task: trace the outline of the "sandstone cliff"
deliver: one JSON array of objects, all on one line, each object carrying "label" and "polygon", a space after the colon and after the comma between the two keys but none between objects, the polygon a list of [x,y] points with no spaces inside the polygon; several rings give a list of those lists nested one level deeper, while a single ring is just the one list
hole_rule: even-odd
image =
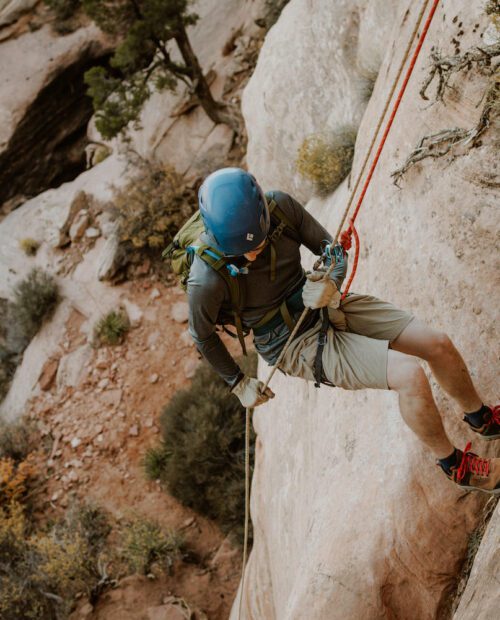
[{"label": "sandstone cliff", "polygon": [[[254,425],[258,436],[251,506],[255,535],[243,595],[243,618],[257,620],[365,618],[429,619],[447,617],[456,571],[464,555],[469,532],[474,528],[483,498],[456,490],[437,470],[431,454],[423,448],[399,418],[395,394],[371,391],[351,393],[325,387],[319,390],[299,380],[276,376],[272,384],[277,398],[254,413]],[[495,299],[495,192],[498,188],[493,129],[484,135],[481,146],[462,155],[426,160],[409,170],[397,188],[390,177],[423,136],[454,127],[471,128],[477,123],[487,78],[471,70],[457,78],[442,103],[428,104],[418,93],[428,72],[432,45],[449,54],[455,54],[454,38],[462,51],[479,44],[489,22],[480,3],[441,2],[358,221],[363,251],[354,290],[375,294],[415,313],[419,318],[449,333],[462,351],[484,399],[495,399],[496,304]],[[358,171],[421,3],[350,2],[320,3],[292,0],[266,39],[253,77],[244,93],[243,108],[249,131],[248,166],[267,188],[281,188],[308,198],[311,189],[294,174],[293,163],[297,147],[308,133],[348,121],[359,125],[353,172]],[[307,207],[334,233],[353,182],[347,179],[329,199],[311,198]],[[364,114],[352,85],[365,56],[383,58],[373,94]],[[455,404],[433,383],[445,425],[457,446],[470,439]],[[484,456],[495,453],[476,440],[473,447]],[[494,618],[488,606],[481,618]],[[348,35],[354,47],[344,44]],[[238,618],[236,604],[231,618]]]},{"label": "sandstone cliff", "polygon": [[[425,619],[449,618],[456,578],[485,498],[457,491],[437,470],[431,457],[399,418],[395,394],[370,391],[350,393],[276,375],[272,382],[277,398],[255,412],[254,425],[258,435],[251,507],[255,536],[243,593],[243,617],[248,620]],[[476,148],[453,151],[443,158],[424,160],[406,173],[397,188],[391,176],[423,136],[454,127],[469,129],[477,123],[489,77],[473,68],[457,75],[442,102],[424,101],[418,93],[429,70],[432,45],[449,55],[461,52],[498,36],[481,3],[442,0],[357,224],[363,248],[355,288],[390,300],[451,335],[463,354],[486,401],[495,399],[496,326],[495,279],[495,199],[498,186],[494,125],[485,133]],[[336,0],[332,2],[292,0],[268,34],[242,105],[249,137],[247,165],[266,189],[280,188],[296,196],[334,233],[421,5],[401,0]],[[133,291],[99,281],[110,270],[116,249],[113,226],[100,212],[94,223],[99,235],[77,264],[66,265],[70,229],[87,203],[107,202],[128,173],[121,142],[111,142],[112,155],[70,182],[35,196],[0,221],[0,296],[5,297],[34,264],[56,274],[65,298],[51,323],[45,326],[26,350],[10,392],[0,408],[1,417],[19,418],[30,399],[40,397],[39,377],[46,360],[56,351],[69,376],[91,366],[88,338],[96,318],[121,301],[129,304]],[[91,26],[59,39],[45,26],[31,34],[25,30],[1,42],[0,76],[14,86],[0,95],[0,159],[24,171],[30,155],[17,149],[39,118],[39,93],[61,93],[58,76],[110,51]],[[174,164],[190,180],[224,164],[233,140],[230,131],[209,121],[198,108],[187,115],[170,115],[190,102],[181,88],[178,94],[155,94],[144,109],[141,131],[133,132],[131,145],[143,158]],[[214,70],[213,92],[219,97],[245,69],[245,58],[255,26],[253,22],[265,2],[257,0],[200,0],[196,7],[202,18],[191,34],[205,71]],[[347,125],[358,130],[352,174],[329,198],[314,198],[311,185],[296,173],[295,157],[305,136]],[[498,508],[488,529],[455,618],[497,618]],[[43,119],[43,132],[58,130],[42,144],[34,165],[37,178],[43,177],[55,144],[66,143],[57,122],[57,109]],[[455,405],[433,384],[448,432],[459,447],[470,439]],[[10,1],[0,5],[0,25],[15,29],[19,12],[28,10],[34,2]],[[61,350],[61,337],[75,309],[79,316],[78,349]],[[17,247],[22,236],[32,236],[42,244],[36,258],[28,258]],[[495,450],[474,442],[476,452],[492,456]],[[235,53],[222,54],[223,45],[234,37]],[[151,304],[147,293],[137,294],[131,302]],[[109,466],[109,485],[115,484],[116,467]],[[141,502],[136,484],[132,495],[121,498]],[[145,397],[139,391],[133,394],[134,406]],[[100,141],[91,123],[88,137]],[[94,491],[106,494],[96,477]],[[72,385],[61,376],[62,389]],[[238,597],[231,617],[237,619]],[[145,339],[137,355],[148,349]],[[378,75],[372,95],[370,82]],[[19,186],[9,196],[23,193]]]}]

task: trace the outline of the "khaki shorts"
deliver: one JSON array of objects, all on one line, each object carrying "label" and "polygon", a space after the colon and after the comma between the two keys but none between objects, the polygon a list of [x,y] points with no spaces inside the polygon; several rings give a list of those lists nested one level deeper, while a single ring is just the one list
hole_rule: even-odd
[{"label": "khaki shorts", "polygon": [[[323,351],[323,372],[326,378],[336,386],[351,390],[368,388],[388,389],[387,376],[387,361],[389,344],[397,338],[414,317],[410,314],[372,296],[355,294],[348,295],[337,310],[329,309],[329,316],[332,327],[328,330],[327,342]],[[280,369],[287,374],[314,381],[314,364],[321,321],[292,342],[280,364]]]}]

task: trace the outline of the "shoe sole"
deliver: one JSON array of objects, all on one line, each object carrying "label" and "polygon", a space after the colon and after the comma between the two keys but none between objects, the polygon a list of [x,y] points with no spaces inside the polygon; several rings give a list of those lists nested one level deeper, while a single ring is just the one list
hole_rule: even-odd
[{"label": "shoe sole", "polygon": [[483,489],[478,487],[472,486],[458,485],[460,484],[454,483],[462,489],[466,490],[479,491],[490,494],[491,495],[500,495],[500,488],[495,489],[493,490]]}]

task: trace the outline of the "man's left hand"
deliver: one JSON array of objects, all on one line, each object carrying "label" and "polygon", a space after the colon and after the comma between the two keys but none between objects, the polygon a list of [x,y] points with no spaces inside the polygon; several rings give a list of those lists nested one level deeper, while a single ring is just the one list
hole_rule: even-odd
[{"label": "man's left hand", "polygon": [[307,275],[307,280],[302,291],[302,298],[305,306],[312,309],[317,309],[326,306],[333,308],[338,308],[341,300],[341,295],[337,288],[336,284],[328,277],[324,277],[325,273],[320,271],[316,271]]}]

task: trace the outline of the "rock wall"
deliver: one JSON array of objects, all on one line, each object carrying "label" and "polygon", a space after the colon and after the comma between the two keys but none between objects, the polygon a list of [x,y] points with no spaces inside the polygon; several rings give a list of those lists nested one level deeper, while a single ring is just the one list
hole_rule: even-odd
[{"label": "rock wall", "polygon": [[461,598],[458,608],[453,616],[453,620],[497,620],[500,603],[500,589],[499,585],[500,571],[500,504],[498,504],[486,530],[475,558],[466,588]]},{"label": "rock wall", "polygon": [[[455,579],[484,496],[459,491],[438,471],[431,453],[423,447],[399,417],[395,393],[374,391],[351,392],[312,385],[277,374],[271,383],[277,398],[253,413],[257,442],[251,504],[254,538],[243,593],[243,617],[247,620],[327,620],[365,618],[430,619],[449,617]],[[462,52],[479,42],[489,22],[480,3],[444,0],[438,9],[357,223],[363,249],[353,290],[375,294],[415,313],[421,320],[449,333],[463,354],[485,402],[495,398],[496,283],[495,191],[497,184],[493,128],[484,135],[481,145],[459,156],[425,160],[411,169],[397,188],[390,176],[424,135],[453,127],[471,128],[477,122],[488,78],[473,69],[456,77],[442,104],[423,101],[418,94],[429,67],[429,55],[433,45],[446,53],[455,53],[455,38]],[[280,188],[304,199],[311,189],[296,176],[293,164],[297,147],[307,134],[348,120],[359,125],[352,175],[327,199],[312,198],[306,206],[333,234],[349,195],[349,186],[358,171],[420,7],[420,3],[341,2],[329,3],[292,0],[266,39],[253,77],[244,94],[243,107],[249,135],[248,165],[266,189]],[[364,112],[351,80],[355,80],[353,65],[372,31],[378,33],[369,43],[368,56],[384,58],[372,96]],[[449,436],[461,448],[472,437],[464,426],[458,406],[431,381]],[[494,446],[486,447],[475,438],[473,448],[482,455],[494,455]],[[344,43],[347,32],[359,47],[348,50]],[[230,618],[238,618],[238,596]],[[305,265],[311,264],[311,257],[304,253]],[[260,374],[267,377],[268,369],[261,366]]]}]

